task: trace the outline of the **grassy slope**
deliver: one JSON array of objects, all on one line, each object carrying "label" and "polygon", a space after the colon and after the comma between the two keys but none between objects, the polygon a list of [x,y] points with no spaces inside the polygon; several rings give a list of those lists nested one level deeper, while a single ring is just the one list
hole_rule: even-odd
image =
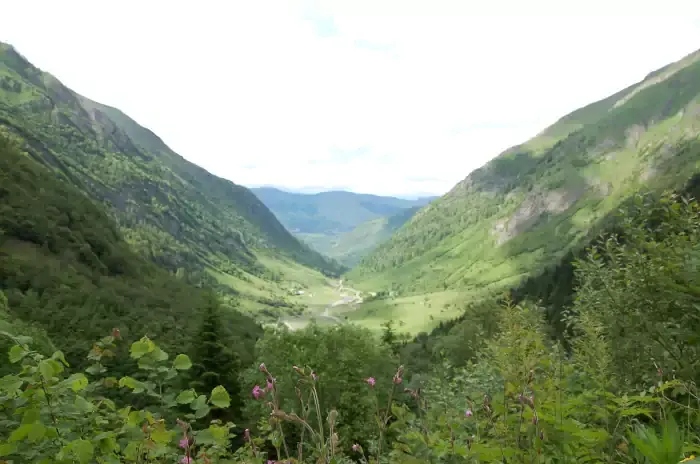
[{"label": "grassy slope", "polygon": [[264,205],[247,189],[215,176],[188,162],[168,148],[155,134],[140,126],[118,110],[95,103],[71,91],[50,75],[34,67],[9,46],[0,43],[0,128],[22,140],[25,151],[68,181],[108,207],[128,242],[144,256],[173,271],[183,268],[193,271],[213,270],[233,276],[252,275],[266,280],[273,273],[263,265],[259,254],[279,256],[280,263],[293,261],[333,274],[343,269],[293,237]]},{"label": "grassy slope", "polygon": [[[374,302],[376,318],[401,318],[412,322],[408,325],[428,327],[447,314],[438,312],[446,304],[480,299],[515,285],[526,276],[556,261],[578,242],[608,213],[616,208],[630,193],[644,188],[677,187],[698,170],[700,160],[684,141],[696,139],[700,131],[700,55],[696,53],[648,76],[645,80],[606,99],[571,113],[525,144],[512,148],[471,174],[447,194],[416,214],[409,223],[347,275],[350,284],[365,290],[397,289],[400,297],[392,302]],[[417,312],[411,295],[421,295],[439,304]]]}]

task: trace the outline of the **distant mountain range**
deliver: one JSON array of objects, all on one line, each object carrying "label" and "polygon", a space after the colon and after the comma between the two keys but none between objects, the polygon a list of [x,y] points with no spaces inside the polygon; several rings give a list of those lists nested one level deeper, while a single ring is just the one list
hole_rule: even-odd
[{"label": "distant mountain range", "polygon": [[272,187],[251,188],[260,199],[277,217],[286,228],[322,253],[350,266],[356,264],[360,258],[379,244],[405,223],[421,207],[426,205],[437,197],[425,197],[411,200],[393,197],[354,193],[345,191],[331,191],[309,194],[291,192]]}]

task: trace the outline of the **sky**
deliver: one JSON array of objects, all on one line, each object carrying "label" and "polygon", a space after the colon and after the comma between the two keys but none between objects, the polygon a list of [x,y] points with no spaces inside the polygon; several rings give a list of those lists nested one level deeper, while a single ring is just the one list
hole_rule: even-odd
[{"label": "sky", "polygon": [[316,191],[338,189],[385,195],[443,194],[471,172],[507,148],[527,140],[568,112],[611,94],[643,78],[647,73],[700,48],[700,4],[697,0],[633,1],[492,0],[488,2],[433,0],[267,0],[263,2],[235,0],[160,1],[26,0],[4,2],[0,19],[0,41],[9,42],[38,67],[57,76],[67,86],[88,98],[116,107],[159,135],[174,151],[215,174],[247,186],[268,185]]}]

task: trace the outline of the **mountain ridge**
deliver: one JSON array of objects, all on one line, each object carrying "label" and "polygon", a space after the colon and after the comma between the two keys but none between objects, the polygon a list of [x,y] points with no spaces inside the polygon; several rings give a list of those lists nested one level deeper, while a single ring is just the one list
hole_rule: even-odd
[{"label": "mountain ridge", "polygon": [[301,263],[333,274],[343,269],[290,235],[270,211],[246,188],[216,176],[186,160],[168,147],[163,140],[150,130],[141,126],[118,109],[100,104],[69,89],[53,76],[35,67],[11,46],[0,43],[0,126],[26,141],[26,149],[35,158],[110,208],[130,243],[143,254],[174,271],[180,267],[213,268],[235,273],[237,268],[256,274],[266,272],[255,256],[255,249],[272,249]]},{"label": "mountain ridge", "polygon": [[531,139],[509,149],[468,175],[446,194],[422,209],[387,241],[380,245],[345,276],[355,286],[368,290],[394,290],[404,295],[438,294],[448,291],[459,291],[459,298],[480,298],[515,285],[533,272],[553,263],[584,237],[595,224],[630,195],[638,190],[676,187],[699,169],[698,140],[700,130],[700,52],[695,52],[648,75],[647,79],[565,115]]}]

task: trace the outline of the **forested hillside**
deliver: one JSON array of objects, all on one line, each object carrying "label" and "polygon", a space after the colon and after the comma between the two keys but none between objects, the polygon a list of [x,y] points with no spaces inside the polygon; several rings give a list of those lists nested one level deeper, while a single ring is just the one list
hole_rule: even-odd
[{"label": "forested hillside", "polygon": [[329,273],[336,273],[340,267],[298,241],[289,234],[269,210],[247,189],[215,176],[188,162],[168,148],[158,137],[117,110],[92,101],[70,90],[54,77],[36,68],[9,45],[0,44],[0,126],[23,143],[23,149],[62,178],[107,206],[128,242],[144,256],[173,271],[179,268],[203,270],[211,268],[236,275],[242,270],[259,276],[266,270],[256,257],[255,249],[266,249]]},{"label": "forested hillside", "polygon": [[650,74],[642,81],[608,98],[571,113],[528,142],[510,149],[471,174],[448,193],[419,212],[388,241],[381,245],[347,275],[353,283],[367,289],[393,289],[405,294],[414,294],[457,290],[470,299],[483,297],[514,285],[540,268],[555,263],[584,238],[599,222],[634,192],[647,188],[679,187],[698,169],[700,161],[697,149],[698,131],[700,127],[700,52]]},{"label": "forested hillside", "polygon": [[[84,365],[84,354],[96,340],[118,328],[122,338],[133,341],[147,334],[165,347],[176,347],[185,352],[192,352],[193,337],[198,332],[205,310],[216,310],[219,321],[231,333],[226,338],[244,360],[251,361],[253,344],[262,331],[249,317],[241,315],[232,308],[221,308],[212,294],[172,275],[134,253],[105,211],[65,180],[61,180],[4,136],[0,136],[0,292],[7,298],[0,303],[0,330],[34,336],[43,348],[54,346],[62,350],[71,364]],[[9,340],[2,337],[0,343],[6,350]]]}]

